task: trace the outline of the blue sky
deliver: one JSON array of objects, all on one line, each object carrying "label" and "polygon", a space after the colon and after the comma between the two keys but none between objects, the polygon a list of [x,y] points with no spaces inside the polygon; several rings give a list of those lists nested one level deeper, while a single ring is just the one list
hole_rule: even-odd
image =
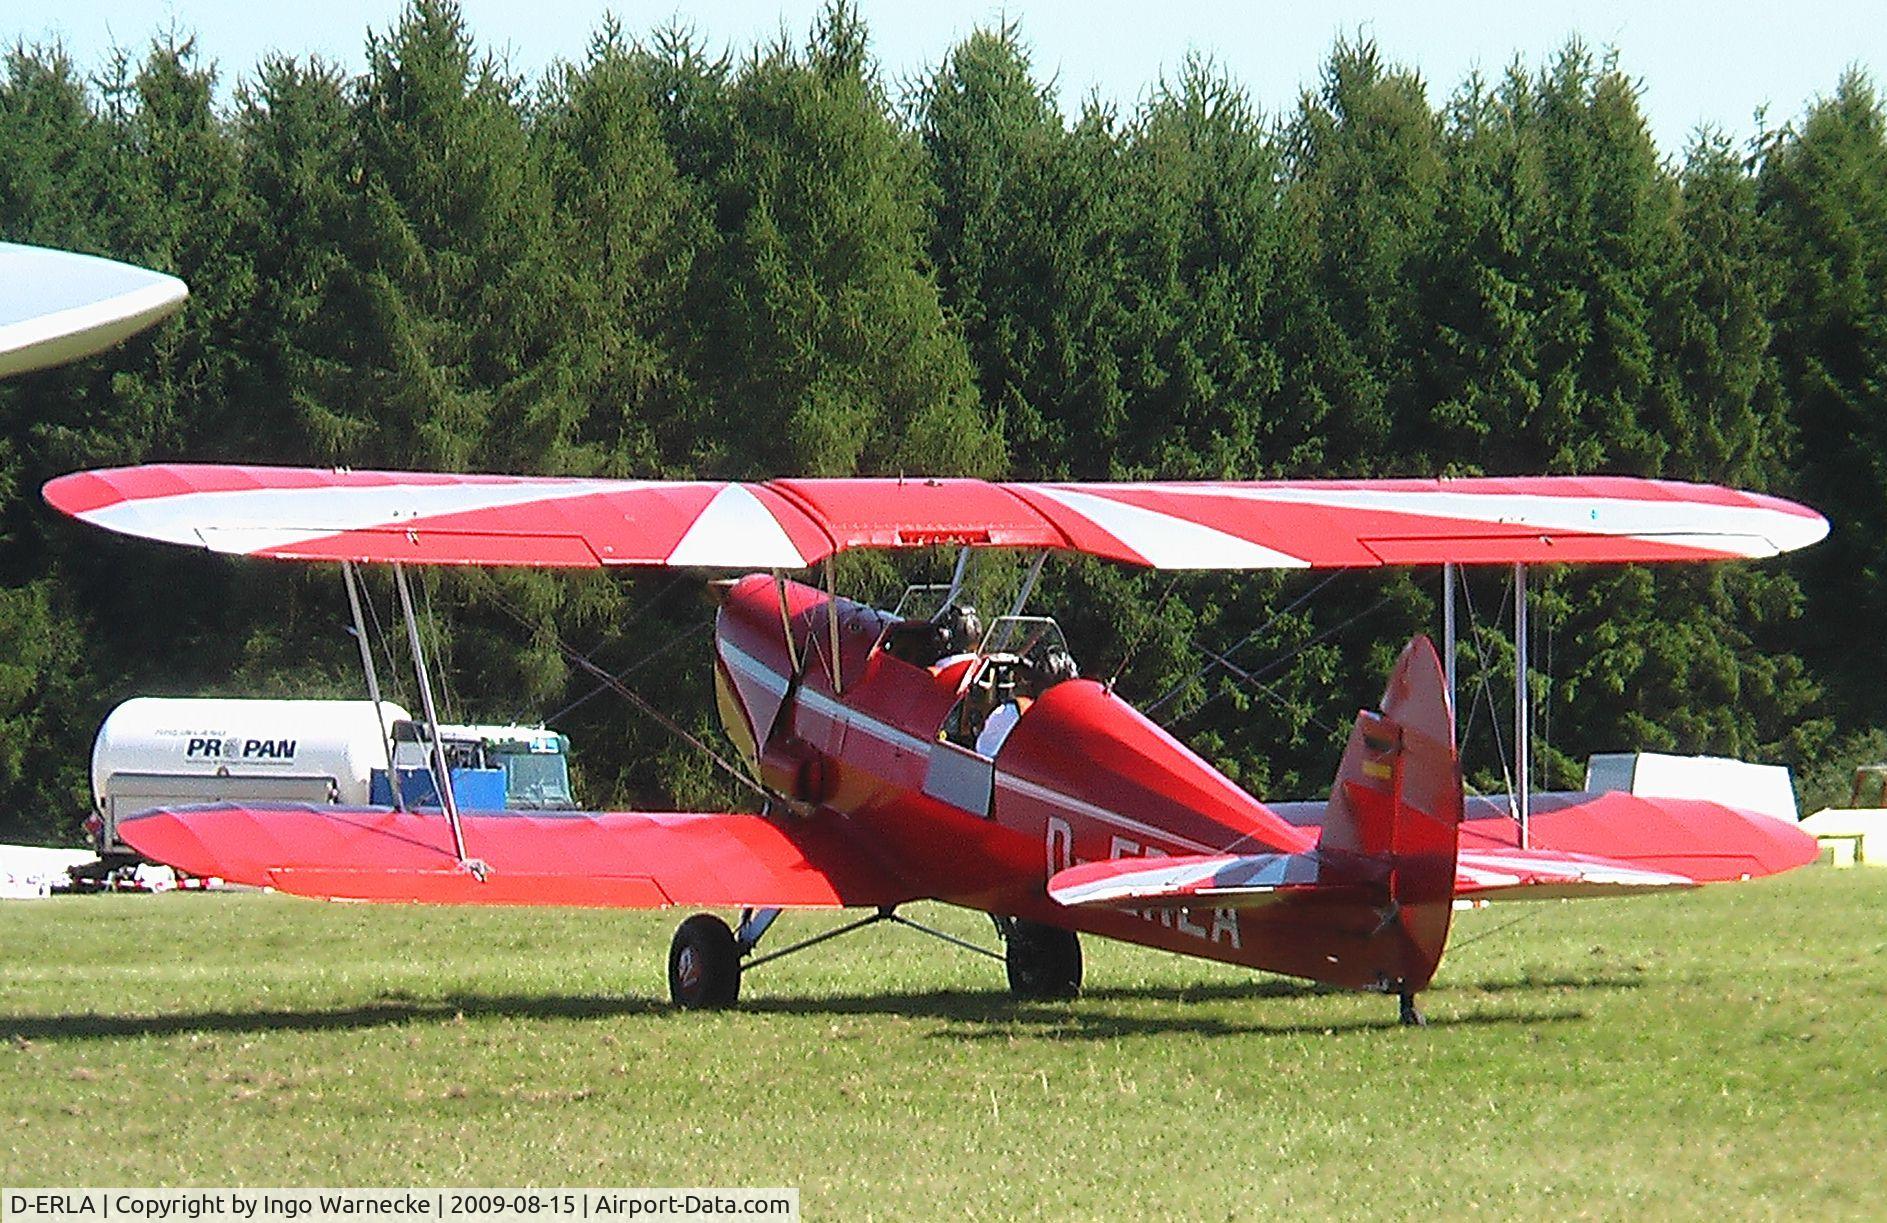
[{"label": "blue sky", "polygon": [[[1041,76],[1056,78],[1065,108],[1093,91],[1128,108],[1190,52],[1210,54],[1270,113],[1288,108],[1315,74],[1338,34],[1370,34],[1390,58],[1420,69],[1438,101],[1474,69],[1496,74],[1517,56],[1536,66],[1575,33],[1596,47],[1616,47],[1621,67],[1645,85],[1644,106],[1661,149],[1678,153],[1701,123],[1743,139],[1756,131],[1755,112],[1766,105],[1772,126],[1798,116],[1816,96],[1830,93],[1844,68],[1887,69],[1887,18],[1878,1],[1799,0],[1795,3],[1594,0],[1548,6],[1482,0],[1320,3],[1086,0],[1009,0],[1005,3],[863,1],[879,62],[893,80],[923,72],[972,29],[1008,18],[1018,22]],[[318,53],[358,70],[366,31],[388,26],[399,12],[399,0],[324,0],[316,4],[259,4],[252,0],[62,0],[57,6],[14,1],[0,7],[0,38],[63,42],[83,66],[96,66],[114,44],[141,51],[154,33],[174,27],[197,36],[201,51],[221,65],[225,83],[247,72],[265,52]],[[698,0],[691,4],[625,0],[463,0],[474,35],[530,77],[558,58],[578,58],[606,10],[634,34],[677,19],[696,28],[713,47],[740,50],[782,31],[801,37],[819,8],[818,0]]]}]

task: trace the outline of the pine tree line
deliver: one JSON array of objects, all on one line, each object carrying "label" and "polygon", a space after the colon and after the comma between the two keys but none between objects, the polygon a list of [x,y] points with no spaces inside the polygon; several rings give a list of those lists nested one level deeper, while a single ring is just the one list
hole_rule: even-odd
[{"label": "pine tree line", "polygon": [[[338,578],[326,569],[247,563],[121,541],[57,520],[36,497],[45,478],[82,467],[164,460],[284,462],[605,475],[744,477],[922,472],[1103,479],[1606,472],[1716,481],[1803,498],[1835,523],[1830,540],[1790,562],[1686,569],[1554,570],[1537,593],[1546,781],[1572,785],[1584,752],[1634,746],[1843,764],[1887,711],[1869,632],[1887,605],[1887,113],[1864,75],[1849,73],[1800,120],[1743,149],[1706,134],[1676,162],[1659,158],[1629,79],[1576,42],[1544,66],[1466,82],[1443,100],[1367,42],[1341,42],[1291,113],[1265,116],[1210,62],[1189,61],[1129,113],[1090,100],[1070,119],[1013,26],[975,32],[908,92],[882,81],[857,11],[835,1],[809,36],[726,58],[689,31],[600,29],[584,59],[525,82],[483,53],[452,2],[419,0],[370,45],[357,79],[317,59],[270,58],[217,103],[216,76],[188,42],[165,41],[89,80],[58,48],[15,47],[0,73],[0,237],[107,254],[183,275],[194,294],[182,317],[104,357],[0,386],[0,821],[7,835],[69,836],[87,808],[86,756],[104,712],[130,694],[352,695],[358,688]],[[1260,795],[1312,796],[1325,787],[1348,711],[1371,698],[1401,641],[1439,620],[1433,574],[1340,574],[1323,585],[1297,574],[1166,578],[1072,560],[1053,564],[1037,605],[1055,611],[1084,658]],[[704,728],[712,720],[703,655],[710,611],[691,580],[670,575],[429,574],[429,621],[461,712],[485,718],[563,716],[592,803],[717,805],[731,801],[705,764],[593,685],[562,653],[575,648]],[[842,570],[851,589],[884,598],[950,559],[853,557]],[[1511,689],[1512,648],[1495,634],[1463,653],[1471,687]],[[1470,768],[1483,786],[1499,785],[1498,756],[1481,707]],[[1501,575],[1477,574],[1468,588],[1484,625],[1502,606]],[[996,559],[979,579],[994,600],[1017,571]],[[1243,676],[1205,661],[1256,630],[1232,657]]]}]

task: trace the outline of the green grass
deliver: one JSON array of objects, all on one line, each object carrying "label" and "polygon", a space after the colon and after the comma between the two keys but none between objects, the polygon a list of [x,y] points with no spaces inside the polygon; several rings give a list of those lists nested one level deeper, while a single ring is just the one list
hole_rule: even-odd
[{"label": "green grass", "polygon": [[[1814,869],[1776,880],[1621,902],[1501,907],[1458,915],[1454,947],[1426,1001],[1429,1029],[1397,1028],[1392,999],[1321,991],[1192,960],[1087,940],[1089,994],[1073,1004],[1012,1004],[1001,991],[1000,967],[902,929],[879,927],[755,972],[736,1013],[672,1014],[663,1002],[666,941],[678,915],[336,906],[261,895],[76,898],[0,907],[0,1156],[5,1184],[799,1185],[807,1218],[1392,1216],[1844,1217],[1886,1210],[1878,1144],[1887,1116],[1887,871]],[[989,941],[979,916],[929,908],[945,928]],[[825,927],[836,918],[787,915],[774,939]]]}]

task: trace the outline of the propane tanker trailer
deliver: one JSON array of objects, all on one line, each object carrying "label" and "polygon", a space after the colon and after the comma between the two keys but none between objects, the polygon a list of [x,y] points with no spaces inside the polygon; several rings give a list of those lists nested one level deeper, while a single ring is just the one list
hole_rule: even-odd
[{"label": "propane tanker trailer", "polygon": [[[438,806],[429,766],[428,732],[399,705],[383,701],[378,715],[372,701],[139,697],[121,704],[106,718],[95,739],[91,771],[94,811],[86,823],[106,874],[139,864],[139,856],[117,836],[118,819],[156,807],[231,801],[360,805],[391,802],[388,768],[390,750],[403,797],[412,806]],[[540,726],[440,725],[455,794],[464,809],[571,808],[566,737]]]}]

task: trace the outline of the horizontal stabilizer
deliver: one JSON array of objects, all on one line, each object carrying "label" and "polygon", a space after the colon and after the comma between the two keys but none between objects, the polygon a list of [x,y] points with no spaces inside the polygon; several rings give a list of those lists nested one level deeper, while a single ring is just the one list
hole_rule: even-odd
[{"label": "horizontal stabilizer", "polygon": [[1463,851],[1457,857],[1456,897],[1489,901],[1587,898],[1695,888],[1701,883],[1689,877],[1595,857],[1544,850]]},{"label": "horizontal stabilizer", "polygon": [[[1138,909],[1180,907],[1257,908],[1296,893],[1330,897],[1341,885],[1318,885],[1320,862],[1317,853],[1296,854],[1208,855],[1156,859],[1130,858],[1079,865],[1057,873],[1048,883],[1049,896],[1062,905]],[[1531,900],[1599,897],[1693,888],[1701,885],[1691,877],[1594,857],[1543,850],[1460,851],[1453,894],[1458,898],[1484,900]]]},{"label": "horizontal stabilizer", "polygon": [[372,901],[651,908],[679,905],[778,907],[878,906],[901,903],[916,897],[866,856],[839,828],[815,818],[787,825],[758,815],[705,813],[478,813],[461,817],[467,855],[485,865],[482,880],[458,863],[449,826],[442,814],[301,804],[215,804],[148,811],[119,820],[120,836],[146,857],[189,874],[315,897]]},{"label": "horizontal stabilizer", "polygon": [[1262,906],[1294,891],[1307,891],[1316,888],[1320,863],[1316,853],[1189,856],[1161,858],[1126,858],[1082,864],[1060,871],[1048,881],[1048,895],[1064,906],[1140,908],[1186,907],[1247,908]]}]

